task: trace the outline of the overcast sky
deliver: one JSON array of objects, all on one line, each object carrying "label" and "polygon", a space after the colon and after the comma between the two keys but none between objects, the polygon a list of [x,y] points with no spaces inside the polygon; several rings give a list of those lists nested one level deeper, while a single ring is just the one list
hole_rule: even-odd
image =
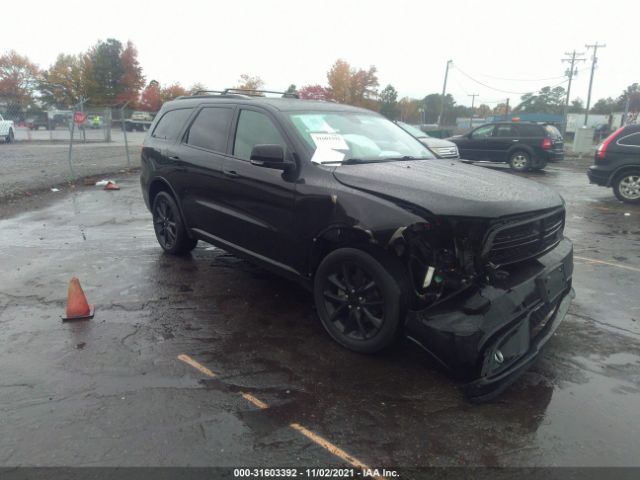
[{"label": "overcast sky", "polygon": [[468,94],[477,93],[476,104],[487,103],[493,106],[509,95],[514,106],[521,95],[501,92],[479,85],[464,74],[500,91],[525,92],[562,82],[566,65],[560,62],[565,53],[574,49],[587,53],[572,87],[571,97],[587,98],[590,54],[583,45],[601,42],[608,46],[599,51],[591,103],[605,96],[617,97],[628,84],[640,81],[640,65],[637,52],[639,31],[640,2],[636,0],[581,0],[437,1],[391,0],[253,1],[155,0],[151,2],[111,0],[107,2],[30,0],[10,22],[5,17],[0,28],[0,53],[13,48],[46,69],[60,53],[80,53],[100,39],[132,40],[139,50],[139,58],[147,80],[155,79],[164,84],[180,81],[185,87],[199,81],[212,90],[235,85],[240,74],[260,75],[270,89],[286,89],[287,85],[326,84],[326,72],[338,57],[358,67],[377,66],[381,88],[391,82],[402,96],[419,97],[441,91],[446,61],[452,59],[455,67],[450,71],[448,90],[460,104],[471,104]]}]

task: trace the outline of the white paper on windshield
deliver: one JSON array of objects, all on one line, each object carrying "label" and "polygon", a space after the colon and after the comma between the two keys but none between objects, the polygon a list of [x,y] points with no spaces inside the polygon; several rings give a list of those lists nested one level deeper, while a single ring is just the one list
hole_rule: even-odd
[{"label": "white paper on windshield", "polygon": [[335,133],[311,133],[310,135],[318,149],[348,150],[349,148],[347,144],[342,135]]},{"label": "white paper on windshield", "polygon": [[335,131],[325,120],[323,115],[300,115],[298,118],[302,121],[309,132],[321,132],[334,133]]},{"label": "white paper on windshield", "polygon": [[326,148],[322,148],[318,147],[314,153],[311,159],[312,162],[317,164],[332,163],[338,163],[344,161],[345,154],[341,152],[332,149]]}]

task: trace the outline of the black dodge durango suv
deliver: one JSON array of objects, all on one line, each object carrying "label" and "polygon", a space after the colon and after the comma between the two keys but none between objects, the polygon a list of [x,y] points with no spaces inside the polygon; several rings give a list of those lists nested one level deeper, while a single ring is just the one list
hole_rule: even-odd
[{"label": "black dodge durango suv", "polygon": [[162,249],[173,254],[188,254],[200,239],[268,268],[302,284],[312,291],[318,316],[329,335],[346,348],[363,353],[380,352],[402,334],[423,347],[451,371],[466,375],[468,397],[478,400],[493,397],[532,363],[565,315],[572,299],[573,244],[564,237],[565,205],[559,194],[534,182],[447,159],[437,159],[415,138],[383,117],[368,110],[326,102],[300,100],[289,94],[277,99],[226,91],[214,94],[199,94],[164,103],[143,144],[141,183],[145,201],[152,214],[155,232]]}]

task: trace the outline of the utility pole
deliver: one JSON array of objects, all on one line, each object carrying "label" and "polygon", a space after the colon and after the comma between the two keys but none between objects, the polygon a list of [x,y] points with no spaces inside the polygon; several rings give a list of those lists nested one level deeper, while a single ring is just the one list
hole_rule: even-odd
[{"label": "utility pole", "polygon": [[505,115],[508,116],[509,114],[509,104],[510,100],[508,97],[506,100]]},{"label": "utility pole", "polygon": [[473,128],[473,113],[475,101],[475,97],[479,96],[479,94],[471,94],[467,96],[473,97],[472,98],[471,110],[470,119],[470,123],[469,127],[472,128]]},{"label": "utility pole", "polygon": [[577,53],[575,49],[571,53],[565,52],[565,55],[572,57],[570,58],[564,58],[560,60],[563,62],[569,62],[570,66],[564,75],[568,76],[568,84],[567,91],[564,108],[563,109],[563,123],[562,134],[564,138],[566,132],[568,109],[569,104],[570,100],[570,94],[572,82],[573,77],[577,74],[577,69],[574,68],[575,62],[583,62],[587,60],[581,57],[585,55],[582,53]]},{"label": "utility pole", "polygon": [[442,93],[441,100],[440,112],[438,118],[438,126],[440,127],[442,126],[444,110],[445,99],[447,82],[448,77],[448,73],[450,66],[453,62],[452,60],[448,60],[446,66],[444,81],[443,89]]},{"label": "utility pole", "polygon": [[591,71],[589,85],[588,95],[585,116],[584,122],[584,126],[587,126],[591,97],[593,79],[594,75],[595,68],[597,61],[597,52],[598,48],[604,48],[607,46],[604,44],[598,44],[597,42],[594,44],[584,46],[588,49],[593,48],[594,52],[593,53]]}]

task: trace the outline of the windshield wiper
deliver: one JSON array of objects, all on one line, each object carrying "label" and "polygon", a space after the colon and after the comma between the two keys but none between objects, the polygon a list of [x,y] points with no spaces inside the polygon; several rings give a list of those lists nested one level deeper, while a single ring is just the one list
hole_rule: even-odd
[{"label": "windshield wiper", "polygon": [[406,155],[401,157],[390,157],[367,159],[355,158],[351,158],[338,162],[343,165],[355,164],[372,163],[377,163],[389,161],[405,161],[416,160],[431,159],[431,157],[418,157]]},{"label": "windshield wiper", "polygon": [[380,160],[391,161],[400,161],[419,160],[430,159],[430,157],[418,157],[407,155],[399,157],[387,157]]}]

